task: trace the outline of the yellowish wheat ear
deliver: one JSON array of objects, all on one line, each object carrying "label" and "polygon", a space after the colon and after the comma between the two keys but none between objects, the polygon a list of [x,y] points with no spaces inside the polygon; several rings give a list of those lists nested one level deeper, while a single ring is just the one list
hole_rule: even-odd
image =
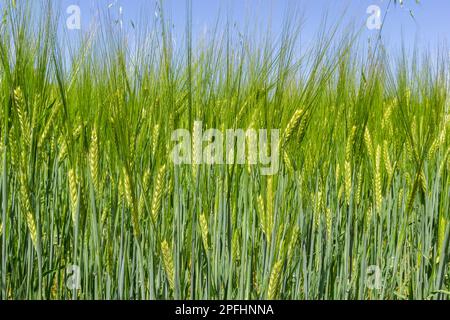
[{"label": "yellowish wheat ear", "polygon": [[381,148],[378,144],[376,154],[375,170],[374,179],[374,183],[375,205],[377,212],[380,212],[382,203],[382,199],[381,172]]},{"label": "yellowish wheat ear", "polygon": [[356,133],[357,127],[355,126],[353,126],[350,134],[347,141],[345,152],[346,160],[349,161],[352,157],[353,146],[355,142]]},{"label": "yellowish wheat ear", "polygon": [[28,151],[31,145],[31,130],[30,125],[27,118],[27,114],[25,102],[21,88],[17,87],[14,91],[14,101],[16,105],[20,128],[21,132],[21,136],[23,140],[23,144],[22,149]]},{"label": "yellowish wheat ear", "polygon": [[153,221],[156,223],[160,209],[161,209],[161,201],[163,196],[164,184],[166,170],[166,166],[164,164],[159,170],[157,175],[155,188],[153,192],[152,203],[151,212]]},{"label": "yellowish wheat ear", "polygon": [[356,203],[358,206],[361,202],[362,187],[363,181],[363,175],[362,166],[361,166],[358,172],[357,177],[357,184],[355,198]]},{"label": "yellowish wheat ear", "polygon": [[328,238],[331,238],[332,224],[332,213],[330,208],[327,208],[325,212],[326,230]]},{"label": "yellowish wheat ear", "polygon": [[370,158],[373,159],[373,148],[371,136],[368,127],[366,127],[364,134],[364,139],[367,151]]},{"label": "yellowish wheat ear", "polygon": [[68,147],[66,142],[64,138],[61,136],[58,140],[58,141],[60,145],[59,153],[58,155],[59,161],[63,161],[67,156],[68,152]]},{"label": "yellowish wheat ear", "polygon": [[194,178],[196,178],[198,173],[198,167],[202,160],[202,146],[201,144],[202,142],[200,133],[202,128],[198,122],[195,122],[193,127],[192,144],[192,173]]},{"label": "yellowish wheat ear", "polygon": [[202,238],[203,244],[206,251],[208,251],[209,247],[208,242],[208,233],[209,233],[208,229],[208,225],[207,220],[205,214],[201,214],[199,220]]},{"label": "yellowish wheat ear", "polygon": [[350,203],[351,196],[352,192],[352,171],[350,162],[346,160],[344,164],[344,178],[345,193],[347,205],[351,204]]},{"label": "yellowish wheat ear", "polygon": [[127,172],[126,168],[124,166],[123,171],[123,183],[125,199],[127,204],[129,208],[132,208],[133,206],[133,197],[132,192],[131,181],[130,177]]},{"label": "yellowish wheat ear", "polygon": [[71,210],[72,220],[75,225],[76,222],[77,209],[78,201],[78,183],[76,175],[75,170],[71,168],[68,172],[69,192],[70,202],[71,206]]},{"label": "yellowish wheat ear", "polygon": [[153,129],[152,134],[152,153],[153,157],[155,157],[158,144],[160,132],[160,125],[158,124],[156,124]]},{"label": "yellowish wheat ear", "polygon": [[174,287],[174,266],[173,262],[172,251],[168,244],[166,240],[164,240],[161,244],[161,249],[162,253],[163,263],[167,279],[170,287],[173,291]]},{"label": "yellowish wheat ear", "polygon": [[89,164],[92,178],[95,190],[99,193],[99,171],[98,167],[99,159],[98,142],[97,129],[94,127],[91,134],[91,142],[89,152]]},{"label": "yellowish wheat ear", "polygon": [[284,132],[282,141],[282,145],[283,147],[286,143],[287,144],[293,133],[298,126],[303,115],[304,114],[303,109],[299,109],[294,112],[294,113],[292,117],[288,123]]},{"label": "yellowish wheat ear", "polygon": [[268,294],[267,296],[268,300],[272,300],[277,299],[280,283],[281,275],[281,271],[283,264],[282,260],[278,260],[275,264],[272,269],[271,275],[270,276],[268,290]]}]

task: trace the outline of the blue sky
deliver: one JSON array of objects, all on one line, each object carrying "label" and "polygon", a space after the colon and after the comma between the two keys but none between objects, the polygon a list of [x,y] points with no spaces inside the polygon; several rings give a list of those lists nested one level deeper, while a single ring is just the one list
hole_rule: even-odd
[{"label": "blue sky", "polygon": [[[212,28],[218,17],[223,20],[229,16],[236,25],[236,30],[241,30],[247,25],[255,27],[252,32],[264,31],[270,23],[273,35],[279,34],[283,23],[283,18],[286,11],[292,12],[296,8],[302,17],[303,25],[301,36],[302,42],[314,41],[314,37],[325,14],[329,23],[334,23],[340,20],[344,11],[346,12],[343,24],[353,23],[357,27],[362,27],[362,37],[369,38],[377,34],[377,30],[370,30],[364,26],[370,15],[365,12],[370,5],[380,6],[382,18],[387,13],[383,30],[384,42],[393,47],[398,47],[402,40],[408,47],[412,47],[416,42],[420,47],[434,49],[439,45],[447,44],[450,36],[450,0],[421,0],[421,4],[416,4],[414,0],[406,0],[403,7],[391,5],[388,12],[388,0],[192,0],[193,6],[193,34],[195,39]],[[63,15],[68,6],[74,4],[81,8],[82,24],[82,30],[87,30],[95,18],[95,13],[98,8],[109,9],[112,15],[119,16],[119,8],[122,8],[122,17],[124,28],[130,27],[130,20],[137,24],[140,19],[155,19],[155,0],[52,0],[59,4]],[[174,26],[174,33],[178,38],[183,36],[185,28],[186,9],[185,0],[166,0],[165,11],[170,16]],[[70,33],[80,32],[74,30]]]}]

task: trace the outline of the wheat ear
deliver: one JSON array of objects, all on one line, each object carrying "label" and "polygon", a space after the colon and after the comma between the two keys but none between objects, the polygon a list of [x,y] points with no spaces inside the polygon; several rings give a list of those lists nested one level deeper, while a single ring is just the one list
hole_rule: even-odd
[{"label": "wheat ear", "polygon": [[164,181],[166,170],[165,171],[166,168],[164,164],[159,170],[157,175],[155,188],[153,192],[152,204],[151,211],[153,220],[156,224],[157,217],[161,208],[161,202],[163,194],[164,186]]},{"label": "wheat ear", "polygon": [[205,249],[207,252],[209,248],[208,243],[208,225],[207,220],[205,214],[201,214],[199,220],[201,232],[202,240]]},{"label": "wheat ear", "polygon": [[288,142],[296,128],[297,128],[303,115],[304,114],[303,109],[299,109],[294,112],[294,113],[292,117],[288,123],[284,132],[283,138],[282,141],[282,146],[284,146]]},{"label": "wheat ear", "polygon": [[170,246],[165,239],[161,244],[161,249],[162,253],[163,263],[167,279],[169,283],[170,288],[173,290],[174,286],[174,267],[172,253]]},{"label": "wheat ear", "polygon": [[278,296],[279,287],[280,283],[281,275],[281,271],[283,263],[281,259],[275,263],[275,264],[272,269],[272,270],[269,281],[268,292],[268,300],[273,300],[277,298]]},{"label": "wheat ear", "polygon": [[376,206],[375,206],[378,212],[379,213],[381,209],[382,200],[382,196],[381,175],[381,167],[380,163],[381,159],[381,149],[379,145],[377,147],[376,154],[375,173],[374,182],[374,186],[375,202]]}]

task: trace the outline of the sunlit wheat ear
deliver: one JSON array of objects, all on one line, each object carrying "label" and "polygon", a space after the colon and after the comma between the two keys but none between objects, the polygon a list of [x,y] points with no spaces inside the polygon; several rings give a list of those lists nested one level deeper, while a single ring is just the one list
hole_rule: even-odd
[{"label": "sunlit wheat ear", "polygon": [[350,161],[352,157],[353,146],[354,146],[356,134],[357,127],[355,126],[353,126],[349,136],[347,140],[345,152],[345,159],[348,161]]},{"label": "sunlit wheat ear", "polygon": [[72,167],[68,172],[69,193],[71,209],[71,214],[73,223],[75,224],[77,220],[77,216],[78,194],[78,183],[75,171]]},{"label": "sunlit wheat ear", "polygon": [[350,203],[350,199],[352,194],[352,167],[351,163],[352,155],[353,148],[356,135],[356,131],[357,127],[353,126],[350,134],[347,141],[345,150],[344,173],[344,180],[345,196],[347,205],[351,204]]},{"label": "sunlit wheat ear", "polygon": [[349,205],[352,192],[352,171],[350,162],[347,159],[344,163],[344,177],[345,193],[346,201],[347,205]]},{"label": "sunlit wheat ear", "polygon": [[366,230],[369,229],[370,226],[372,222],[372,215],[373,211],[372,207],[368,207],[366,211],[365,220],[365,226]]},{"label": "sunlit wheat ear", "polygon": [[150,169],[146,169],[143,176],[143,186],[142,184],[143,191],[144,193],[148,192],[150,185],[151,172]]},{"label": "sunlit wheat ear", "polygon": [[151,212],[153,221],[156,223],[160,209],[161,209],[161,202],[163,195],[166,170],[166,166],[164,164],[158,171],[157,177],[156,180],[156,184],[153,192],[152,203]]},{"label": "sunlit wheat ear", "polygon": [[166,196],[170,196],[173,192],[174,188],[174,179],[173,172],[168,172],[168,181],[165,188],[164,192]]},{"label": "sunlit wheat ear", "polygon": [[358,206],[361,202],[361,198],[363,181],[363,170],[362,166],[361,166],[358,172],[357,177],[357,184],[355,197],[355,201]]},{"label": "sunlit wheat ear", "polygon": [[299,109],[294,112],[294,113],[292,117],[288,123],[284,132],[282,140],[282,146],[286,145],[295,130],[298,126],[303,115],[304,114],[303,109]]},{"label": "sunlit wheat ear", "polygon": [[162,253],[163,263],[166,275],[169,285],[172,290],[174,289],[174,267],[172,254],[172,250],[166,240],[164,240],[161,244],[161,249]]},{"label": "sunlit wheat ear", "polygon": [[98,169],[99,160],[98,141],[97,130],[95,126],[92,130],[91,137],[91,142],[89,150],[89,157],[88,157],[91,174],[92,179],[95,190],[98,192],[100,191],[99,176],[99,167]]},{"label": "sunlit wheat ear", "polygon": [[340,167],[339,163],[337,163],[335,171],[335,178],[336,186],[339,186],[340,182]]},{"label": "sunlit wheat ear", "polygon": [[368,127],[365,128],[364,136],[365,146],[366,146],[367,152],[370,158],[373,159],[373,148],[371,136]]},{"label": "sunlit wheat ear", "polygon": [[67,144],[65,140],[61,135],[58,140],[59,144],[60,147],[58,156],[59,160],[59,161],[63,161],[67,156],[68,152],[67,153],[68,148]]},{"label": "sunlit wheat ear", "polygon": [[417,123],[416,116],[414,116],[411,125],[411,135],[410,139],[407,140],[408,146],[409,144],[408,154],[410,161],[414,161],[419,158],[417,147],[418,149],[417,143],[418,139],[419,139],[417,127]]},{"label": "sunlit wheat ear", "polygon": [[[17,144],[13,143],[9,143],[9,153],[12,167],[15,168],[18,166],[19,166],[19,153]],[[14,125],[12,125],[8,135],[8,140],[11,141],[9,142],[14,141],[14,137],[13,133],[15,128],[14,129]]]},{"label": "sunlit wheat ear", "polygon": [[421,171],[420,170],[419,180],[420,186],[423,192],[426,193],[428,189],[427,184],[427,182],[425,174],[423,167]]},{"label": "sunlit wheat ear", "polygon": [[133,197],[132,192],[131,181],[129,176],[125,167],[124,167],[122,171],[123,175],[123,188],[125,199],[127,206],[131,209],[133,206]]},{"label": "sunlit wheat ear", "polygon": [[153,157],[155,157],[158,144],[160,132],[160,125],[158,124],[156,124],[153,129],[152,134],[152,153]]},{"label": "sunlit wheat ear", "polygon": [[389,124],[392,112],[392,103],[390,103],[387,108],[386,111],[383,116],[382,123],[382,128],[384,131]]},{"label": "sunlit wheat ear", "polygon": [[277,299],[279,291],[281,275],[282,265],[283,267],[283,262],[284,261],[280,260],[275,263],[275,264],[272,269],[272,270],[269,281],[268,292],[267,296],[268,300],[272,300]]},{"label": "sunlit wheat ear", "polygon": [[209,233],[208,229],[208,225],[207,220],[205,214],[201,214],[199,218],[200,227],[201,231],[202,241],[206,252],[207,251],[209,250],[208,239],[208,233]]},{"label": "sunlit wheat ear", "polygon": [[202,143],[200,132],[201,132],[201,125],[197,122],[195,122],[193,126],[192,143],[192,173],[194,178],[196,178],[198,173],[198,168],[200,163],[202,159],[202,147],[201,143]]},{"label": "sunlit wheat ear", "polygon": [[29,150],[31,143],[30,138],[31,140],[31,132],[30,125],[28,121],[27,116],[25,102],[21,88],[17,87],[14,91],[14,101],[17,109],[17,113],[19,121],[20,129],[22,133],[21,136],[23,140],[24,146],[22,147],[26,150]]},{"label": "sunlit wheat ear", "polygon": [[[73,137],[75,140],[79,138],[83,130],[83,125],[82,123],[79,123],[75,128],[73,132]],[[76,122],[80,121],[81,122],[81,120],[79,120]]]},{"label": "sunlit wheat ear", "polygon": [[325,219],[326,227],[327,237],[330,238],[331,238],[332,226],[332,222],[333,218],[331,209],[330,208],[326,208],[325,215]]},{"label": "sunlit wheat ear", "polygon": [[394,170],[390,160],[389,153],[388,144],[386,140],[384,140],[383,145],[383,156],[385,167],[386,172],[388,176],[388,187],[389,187],[392,177],[393,179]]},{"label": "sunlit wheat ear", "polygon": [[374,187],[375,203],[375,207],[378,213],[381,211],[382,200],[381,171],[381,148],[378,144],[376,152],[375,170],[374,177]]}]

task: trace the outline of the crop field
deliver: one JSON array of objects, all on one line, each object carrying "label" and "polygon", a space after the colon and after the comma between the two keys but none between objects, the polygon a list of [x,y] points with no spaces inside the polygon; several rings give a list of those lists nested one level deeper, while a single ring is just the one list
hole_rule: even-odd
[{"label": "crop field", "polygon": [[[236,33],[225,23],[215,34],[196,42],[188,20],[182,44],[174,45],[169,15],[160,7],[157,15],[133,29],[136,40],[132,45],[124,32],[115,31],[106,14],[100,27],[72,42],[60,29],[58,14],[48,1],[37,10],[31,1],[2,1],[0,32],[0,299],[372,299],[448,299],[450,295],[449,245],[450,223],[450,137],[449,56],[444,52],[433,55],[416,51],[414,55],[386,50],[381,37],[366,47],[357,30],[324,23],[314,42],[298,51],[298,44],[302,29],[294,17],[286,20],[280,35],[270,35],[262,30],[258,38]],[[248,143],[249,137],[225,139],[229,130],[259,133],[255,149]],[[185,132],[181,164],[172,157],[180,141],[173,132]],[[205,138],[208,129],[216,129],[215,134]]]}]

